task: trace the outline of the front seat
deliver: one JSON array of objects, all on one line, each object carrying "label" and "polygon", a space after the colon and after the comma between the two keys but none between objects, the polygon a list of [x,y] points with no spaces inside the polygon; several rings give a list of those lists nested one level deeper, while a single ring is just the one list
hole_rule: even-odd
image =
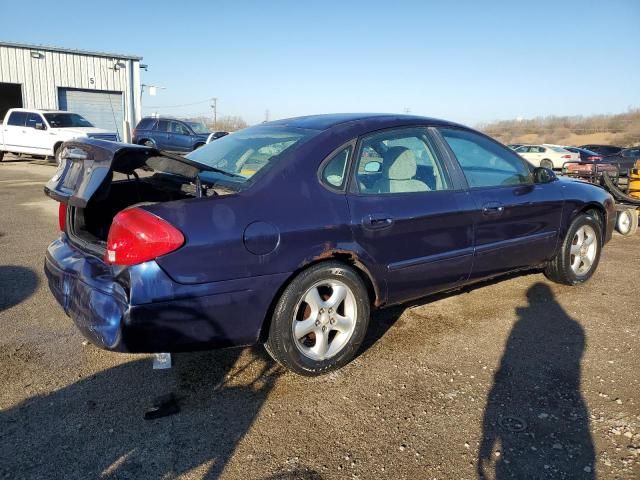
[{"label": "front seat", "polygon": [[419,192],[431,190],[426,183],[414,178],[417,171],[417,167],[416,158],[414,152],[407,148],[403,147],[392,147],[385,153],[382,168],[382,176],[373,186],[372,190],[378,193],[388,193]]}]

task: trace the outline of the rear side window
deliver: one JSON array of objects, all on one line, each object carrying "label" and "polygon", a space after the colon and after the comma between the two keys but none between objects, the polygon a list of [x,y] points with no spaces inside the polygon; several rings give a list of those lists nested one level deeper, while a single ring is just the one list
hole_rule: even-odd
[{"label": "rear side window", "polygon": [[151,130],[156,122],[157,121],[153,118],[143,118],[138,125],[137,129],[144,130]]},{"label": "rear side window", "polygon": [[25,126],[27,116],[27,112],[12,112],[7,122],[8,125],[19,126]]},{"label": "rear side window", "polygon": [[470,131],[451,129],[439,129],[442,135],[455,155],[464,173],[470,187],[484,187],[511,186],[532,183],[531,173],[525,162],[516,154],[485,137]]},{"label": "rear side window", "polygon": [[162,132],[168,132],[169,130],[169,122],[165,120],[160,120],[157,125],[156,130]]},{"label": "rear side window", "polygon": [[329,161],[326,162],[321,175],[322,182],[330,188],[335,189],[341,189],[344,187],[347,175],[348,160],[351,152],[351,145],[337,152]]}]

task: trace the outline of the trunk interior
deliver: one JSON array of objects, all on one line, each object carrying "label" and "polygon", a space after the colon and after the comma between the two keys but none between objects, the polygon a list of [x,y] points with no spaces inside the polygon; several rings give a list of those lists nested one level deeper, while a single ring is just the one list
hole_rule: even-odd
[{"label": "trunk interior", "polygon": [[109,230],[114,217],[119,212],[132,205],[166,202],[197,197],[193,185],[181,178],[157,174],[143,178],[133,178],[111,181],[100,195],[96,195],[99,199],[91,199],[85,208],[72,207],[68,218],[69,224],[67,229],[69,236],[83,247],[101,255],[104,253]]}]

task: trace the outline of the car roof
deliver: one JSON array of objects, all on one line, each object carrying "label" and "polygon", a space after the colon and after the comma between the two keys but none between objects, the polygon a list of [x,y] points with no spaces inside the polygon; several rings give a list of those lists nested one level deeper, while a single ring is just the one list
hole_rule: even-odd
[{"label": "car roof", "polygon": [[75,113],[73,112],[65,111],[50,109],[40,109],[32,108],[34,109],[19,107],[21,108],[12,108],[11,111],[25,112],[46,113]]},{"label": "car roof", "polygon": [[428,124],[442,126],[461,126],[455,123],[433,118],[420,116],[382,113],[338,113],[336,114],[321,114],[290,118],[268,122],[265,122],[261,125],[286,126],[316,130],[326,130],[338,125],[353,122],[371,122],[383,127],[385,123],[396,124],[400,121],[406,121],[407,124]]}]

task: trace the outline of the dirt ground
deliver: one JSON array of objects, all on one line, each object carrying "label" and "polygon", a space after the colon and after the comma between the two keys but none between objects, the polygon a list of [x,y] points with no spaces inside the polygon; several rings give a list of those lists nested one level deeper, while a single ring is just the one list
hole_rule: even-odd
[{"label": "dirt ground", "polygon": [[[617,234],[605,250],[598,272],[587,285],[572,288],[551,284],[539,273],[520,275],[432,299],[412,308],[395,308],[375,313],[365,347],[357,359],[338,372],[310,380],[284,371],[270,360],[261,347],[174,355],[174,367],[167,371],[152,370],[150,357],[109,353],[87,345],[49,293],[41,267],[46,246],[57,234],[57,206],[42,194],[42,184],[54,173],[54,167],[11,160],[0,165],[0,478],[106,478],[343,479],[400,479],[545,478],[625,479],[640,478],[640,282],[640,235],[626,239]],[[182,407],[179,414],[149,422],[142,414],[155,396],[174,391]]]}]

